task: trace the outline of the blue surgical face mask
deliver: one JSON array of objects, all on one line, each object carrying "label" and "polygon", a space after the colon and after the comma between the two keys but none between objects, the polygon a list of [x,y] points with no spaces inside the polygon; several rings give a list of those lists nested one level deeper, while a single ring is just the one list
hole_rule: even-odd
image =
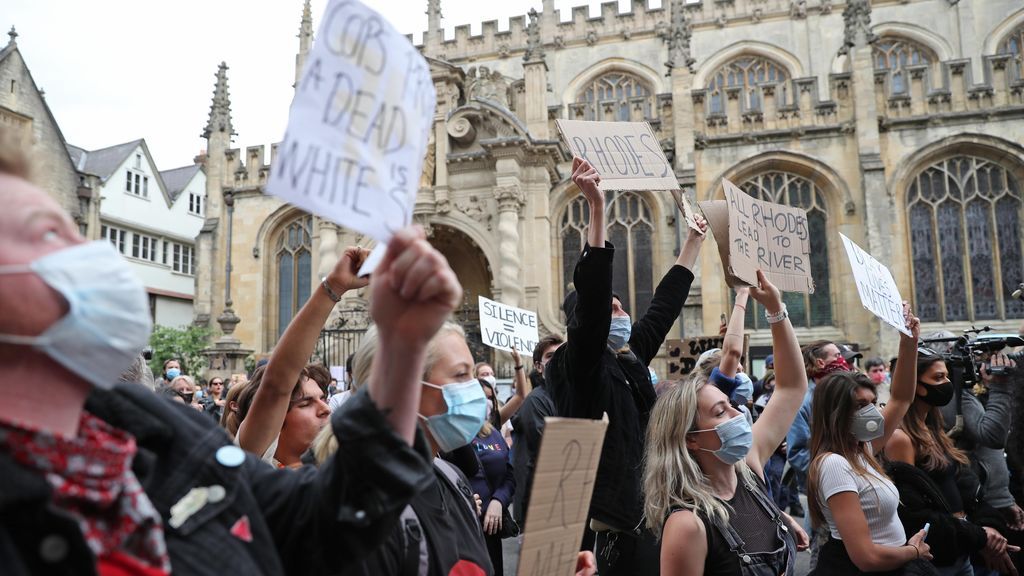
[{"label": "blue surgical face mask", "polygon": [[729,420],[718,425],[714,429],[696,430],[691,433],[706,432],[713,430],[717,433],[721,442],[721,446],[718,450],[700,449],[711,452],[723,462],[729,465],[735,464],[746,456],[752,444],[752,434],[751,425],[744,414],[740,413]]},{"label": "blue surgical face mask", "polygon": [[657,374],[653,368],[649,367],[649,372],[652,386],[656,386],[658,384],[659,380]]},{"label": "blue surgical face mask", "polygon": [[747,374],[739,371],[735,376],[735,380],[739,383],[731,395],[731,399],[739,405],[745,404],[753,397],[753,383]]},{"label": "blue surgical face mask", "polygon": [[135,360],[148,341],[151,328],[148,298],[145,290],[127,263],[109,242],[103,240],[76,245],[46,255],[29,264],[0,266],[0,275],[34,273],[68,302],[68,312],[41,334],[34,336],[0,334],[0,342],[34,347],[93,385],[102,388],[112,388],[121,375]]},{"label": "blue surgical face mask", "polygon": [[176,368],[171,368],[166,371],[166,378],[168,382],[169,382],[181,375],[180,369]]},{"label": "blue surgical face mask", "polygon": [[609,344],[613,349],[618,350],[624,348],[630,337],[631,333],[631,319],[627,316],[620,316],[616,317],[612,317],[611,322],[608,339]]},{"label": "blue surgical face mask", "polygon": [[446,413],[427,417],[419,416],[425,420],[428,429],[442,451],[449,452],[469,444],[480,430],[485,421],[488,401],[479,383],[475,378],[464,382],[440,386],[424,381],[423,385],[441,390],[444,399],[448,408]]},{"label": "blue surgical face mask", "polygon": [[856,412],[851,423],[851,432],[859,442],[870,442],[880,437],[884,434],[884,417],[875,404],[869,404]]}]

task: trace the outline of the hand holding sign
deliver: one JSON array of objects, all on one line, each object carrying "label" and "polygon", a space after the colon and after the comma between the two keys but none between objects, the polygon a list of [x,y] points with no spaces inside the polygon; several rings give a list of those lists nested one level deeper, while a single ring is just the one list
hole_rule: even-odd
[{"label": "hand holding sign", "polygon": [[844,235],[840,233],[853,273],[855,282],[864,307],[869,310],[882,320],[907,336],[911,336],[903,300],[893,278],[887,267],[874,258]]},{"label": "hand holding sign", "polygon": [[386,242],[396,230],[409,224],[435,110],[435,91],[427,63],[413,45],[378,14],[356,0],[330,0],[292,102],[288,127],[267,183],[267,191],[296,206]]},{"label": "hand holding sign", "polygon": [[588,161],[577,156],[573,158],[573,166],[572,181],[577,184],[587,201],[591,205],[600,205],[604,203],[604,197],[599,187],[601,180],[600,176],[597,171]]}]

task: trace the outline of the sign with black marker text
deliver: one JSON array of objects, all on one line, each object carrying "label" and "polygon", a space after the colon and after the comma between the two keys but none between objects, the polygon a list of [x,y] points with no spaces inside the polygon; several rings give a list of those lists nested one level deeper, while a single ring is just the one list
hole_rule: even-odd
[{"label": "sign with black marker text", "polygon": [[287,131],[275,158],[266,191],[298,207],[386,243],[394,231],[410,223],[435,108],[435,91],[427,62],[407,38],[397,32],[387,20],[357,0],[330,0],[305,65],[291,106]]},{"label": "sign with black marker text", "polygon": [[514,348],[520,353],[532,357],[533,351],[539,339],[537,313],[530,311],[510,306],[479,296],[479,311],[481,335],[484,344],[499,350],[510,351]]},{"label": "sign with black marker text", "polygon": [[853,273],[855,281],[863,306],[883,321],[907,336],[913,335],[906,325],[902,305],[903,301],[890,270],[844,235],[840,233]]},{"label": "sign with black marker text", "polygon": [[[713,349],[721,349],[724,344],[724,336],[702,336],[683,339],[670,339],[666,341],[668,368],[668,379],[676,379],[691,373],[696,369],[697,360],[703,353]],[[749,334],[743,334],[743,353],[744,363],[749,357]]]}]

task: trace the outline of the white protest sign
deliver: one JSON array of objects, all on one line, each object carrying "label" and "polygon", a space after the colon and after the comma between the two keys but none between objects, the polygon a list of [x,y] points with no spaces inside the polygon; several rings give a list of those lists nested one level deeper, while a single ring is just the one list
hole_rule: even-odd
[{"label": "white protest sign", "polygon": [[907,336],[913,335],[906,325],[903,313],[902,299],[890,270],[844,235],[840,233],[853,273],[855,281],[863,306],[883,321]]},{"label": "white protest sign", "polygon": [[480,324],[483,343],[493,348],[510,352],[514,347],[520,353],[532,356],[533,350],[539,339],[537,313],[530,311],[510,306],[479,296],[479,302]]},{"label": "white protest sign", "polygon": [[279,148],[267,185],[268,192],[298,207],[386,243],[394,231],[410,223],[435,108],[435,93],[428,65],[416,48],[380,15],[356,0],[330,0],[294,96],[285,137]]},{"label": "white protest sign", "polygon": [[584,530],[608,421],[559,418],[547,417],[538,456],[523,536],[517,572],[518,576],[571,576],[576,573],[576,565],[579,546]]}]

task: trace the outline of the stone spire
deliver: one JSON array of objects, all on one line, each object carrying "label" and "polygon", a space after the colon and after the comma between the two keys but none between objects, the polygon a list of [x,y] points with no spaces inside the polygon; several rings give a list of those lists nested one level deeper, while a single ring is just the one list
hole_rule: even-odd
[{"label": "stone spire", "polygon": [[529,22],[527,28],[527,45],[523,58],[524,62],[530,62],[544,59],[544,54],[543,43],[541,37],[541,27],[540,16],[534,8],[531,8],[528,14]]},{"label": "stone spire", "polygon": [[216,82],[208,122],[201,137],[209,139],[213,135],[219,132],[226,133],[229,137],[235,134],[231,121],[230,100],[228,89],[227,74],[228,67],[225,62],[221,62],[216,77]]},{"label": "stone spire", "polygon": [[12,24],[10,31],[8,32],[9,40],[9,45],[16,45],[16,39],[18,35],[16,31],[14,26]]},{"label": "stone spire", "polygon": [[844,42],[839,51],[839,55],[848,54],[855,47],[874,43],[877,39],[876,35],[870,31],[871,13],[870,0],[849,0],[843,13],[844,25]]},{"label": "stone spire", "polygon": [[424,47],[432,53],[436,53],[436,50],[440,48],[442,31],[441,26],[441,20],[442,16],[441,11],[440,0],[427,0],[427,8],[426,13],[428,17],[428,28],[424,38]]},{"label": "stone spire", "polygon": [[669,59],[666,65],[669,69],[685,67],[691,71],[695,60],[691,54],[692,25],[683,0],[671,0],[671,25],[666,39],[668,46]]},{"label": "stone spire", "polygon": [[311,11],[311,0],[305,0],[303,7],[302,15],[298,37],[299,41],[299,48],[296,56],[295,75],[295,87],[298,85],[306,59],[311,48],[313,39],[313,31]]}]

